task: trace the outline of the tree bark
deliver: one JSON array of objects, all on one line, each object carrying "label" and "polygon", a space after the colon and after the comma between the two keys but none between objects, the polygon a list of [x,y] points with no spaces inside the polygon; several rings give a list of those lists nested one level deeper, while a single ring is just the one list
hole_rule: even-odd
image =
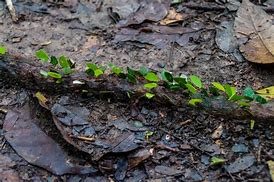
[{"label": "tree bark", "polygon": [[[20,86],[32,91],[41,91],[51,95],[65,93],[69,92],[74,93],[81,93],[83,89],[98,95],[108,93],[117,100],[123,102],[128,102],[129,100],[141,98],[146,92],[142,85],[147,82],[143,78],[138,79],[138,84],[132,84],[127,81],[112,74],[107,75],[107,74],[102,75],[98,78],[88,77],[82,70],[69,76],[63,77],[63,82],[58,84],[51,78],[45,78],[39,74],[40,70],[50,70],[50,65],[44,65],[36,60],[25,58],[20,56],[5,54],[7,55],[0,55],[0,75],[2,79],[7,79],[9,84],[17,84]],[[266,121],[267,120],[274,123],[274,102],[269,102],[266,104],[260,104],[252,101],[250,108],[241,108],[238,104],[229,101],[222,97],[209,97],[204,99],[203,103],[194,108],[201,109],[211,114],[232,118],[250,119],[254,119]],[[159,106],[166,105],[172,105],[178,108],[189,108],[188,102],[190,98],[186,94],[184,91],[170,91],[165,88],[161,82],[160,82],[158,87],[152,91],[156,95],[153,99],[153,101],[159,103]],[[85,84],[73,84],[74,80],[79,80]]]}]

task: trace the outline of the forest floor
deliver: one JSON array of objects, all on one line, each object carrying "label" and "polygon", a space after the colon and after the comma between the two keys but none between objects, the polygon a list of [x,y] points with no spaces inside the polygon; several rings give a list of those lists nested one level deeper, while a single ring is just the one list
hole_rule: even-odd
[{"label": "forest floor", "polygon": [[[27,90],[8,84],[9,80],[0,79],[0,179],[8,181],[66,181],[70,182],[91,181],[197,181],[272,181],[266,161],[274,159],[274,127],[261,121],[255,121],[255,127],[251,130],[250,123],[251,118],[244,120],[238,120],[218,117],[199,111],[178,109],[174,107],[162,107],[146,100],[141,100],[138,104],[114,102],[108,99],[94,97],[90,99],[81,98],[70,94],[56,97],[59,103],[69,98],[72,108],[84,108],[88,110],[89,120],[92,124],[97,134],[106,139],[110,136],[116,136],[122,133],[131,134],[139,146],[127,151],[118,148],[116,152],[105,152],[104,156],[97,157],[98,151],[93,152],[91,157],[86,153],[75,148],[64,140],[46,111],[36,103],[34,112],[39,119],[38,125],[66,151],[70,157],[85,165],[91,165],[99,171],[94,174],[67,174],[59,176],[53,174],[42,168],[30,164],[16,153],[5,139],[3,127],[6,112],[22,105],[31,93]],[[148,34],[130,41],[120,41],[131,39],[125,36],[120,38],[121,33],[110,14],[107,13],[107,7],[111,7],[115,11],[122,14],[123,10],[131,12],[138,4],[133,0],[113,1],[105,0],[101,7],[99,2],[70,0],[62,2],[31,0],[26,1],[18,0],[14,3],[19,19],[17,23],[12,22],[4,1],[0,1],[0,41],[8,50],[12,54],[19,54],[25,57],[35,58],[35,51],[42,49],[46,50],[49,54],[59,56],[64,55],[72,59],[79,65],[83,65],[87,61],[105,65],[111,62],[118,66],[137,68],[144,66],[157,71],[165,69],[175,74],[198,75],[206,84],[214,81],[231,84],[240,90],[248,86],[257,89],[274,85],[274,72],[273,66],[267,66],[250,63],[238,54],[224,52],[216,43],[222,34],[222,22],[233,22],[236,11],[218,10],[205,11],[187,8],[179,4],[171,6],[188,17],[180,25],[197,31],[181,39],[181,45],[174,43],[174,38],[162,40],[162,36],[151,34],[152,29],[146,30]],[[212,156],[225,159],[225,164],[216,166],[210,166]],[[190,1],[197,4],[208,3],[201,0]],[[144,26],[148,27],[154,24],[149,21]],[[85,147],[87,142],[81,142],[80,146]],[[137,162],[131,162],[135,156]],[[99,151],[104,153],[103,148]],[[154,41],[159,40],[159,44]]]}]

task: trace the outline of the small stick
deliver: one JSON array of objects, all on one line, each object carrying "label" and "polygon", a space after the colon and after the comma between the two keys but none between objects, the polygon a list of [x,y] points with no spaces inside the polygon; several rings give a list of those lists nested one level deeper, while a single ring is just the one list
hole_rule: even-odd
[{"label": "small stick", "polygon": [[12,20],[13,20],[15,23],[18,19],[16,15],[16,12],[12,2],[12,0],[6,0],[6,3],[9,11],[11,15]]}]

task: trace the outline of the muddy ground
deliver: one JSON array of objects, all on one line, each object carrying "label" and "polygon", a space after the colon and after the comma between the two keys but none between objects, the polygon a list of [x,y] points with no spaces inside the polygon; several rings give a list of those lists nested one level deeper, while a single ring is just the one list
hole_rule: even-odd
[{"label": "muddy ground", "polygon": [[[95,98],[74,104],[86,107],[90,110],[90,121],[97,127],[96,131],[103,136],[108,131],[113,129],[132,131],[138,139],[141,148],[146,149],[151,153],[150,157],[132,169],[127,168],[125,175],[119,174],[117,169],[121,169],[127,161],[125,157],[133,152],[104,156],[99,162],[94,162],[87,154],[76,149],[65,142],[53,123],[52,119],[47,116],[47,112],[37,105],[36,113],[42,121],[38,123],[45,132],[60,144],[71,157],[79,159],[82,163],[87,164],[99,169],[98,173],[91,175],[80,175],[76,174],[57,176],[43,169],[29,164],[14,151],[4,138],[4,132],[2,128],[6,111],[19,106],[24,102],[30,93],[26,90],[8,84],[9,81],[0,79],[0,138],[1,158],[5,161],[0,166],[7,175],[7,181],[122,181],[272,181],[266,161],[274,158],[274,127],[261,121],[256,122],[253,130],[250,129],[250,118],[246,120],[235,120],[211,116],[200,111],[179,110],[175,108],[162,107],[147,101],[140,101],[135,108],[130,104],[110,102],[112,100]],[[154,70],[160,70],[164,68],[176,74],[182,73],[187,75],[192,74],[198,75],[207,83],[214,81],[231,84],[240,89],[249,86],[258,89],[267,86],[274,85],[274,77],[273,66],[263,66],[250,63],[243,58],[236,59],[232,54],[223,52],[216,44],[215,39],[221,22],[233,20],[235,12],[193,10],[177,5],[173,7],[191,16],[182,23],[186,27],[201,29],[199,36],[189,41],[187,45],[183,46],[170,42],[160,49],[155,46],[134,41],[129,42],[113,42],[114,38],[118,31],[113,20],[106,13],[106,7],[110,5],[112,1],[105,1],[100,10],[96,11],[94,7],[98,7],[97,1],[75,1],[23,1],[17,0],[14,4],[20,19],[17,23],[13,23],[3,1],[0,1],[0,42],[7,47],[11,54],[21,54],[26,57],[33,57],[36,50],[43,48],[50,54],[58,56],[65,55],[76,61],[77,65],[82,65],[88,60],[105,65],[111,62],[120,66],[129,66],[135,68],[146,66]],[[227,160],[224,166],[210,166],[210,160],[211,156],[218,156]],[[222,125],[222,129],[220,137],[211,137],[215,130]],[[152,136],[144,137],[147,131],[153,132]],[[109,169],[104,166],[104,162],[111,162]],[[73,100],[82,99],[74,96],[67,95]],[[232,168],[237,168],[232,173],[228,170]],[[201,3],[201,1],[197,0],[192,2]],[[114,6],[119,10],[119,4]]]}]

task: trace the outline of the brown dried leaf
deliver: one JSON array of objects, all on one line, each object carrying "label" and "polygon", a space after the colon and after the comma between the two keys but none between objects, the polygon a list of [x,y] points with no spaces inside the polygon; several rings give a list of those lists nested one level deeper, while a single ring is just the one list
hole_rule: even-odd
[{"label": "brown dried leaf", "polygon": [[272,25],[271,17],[261,8],[253,4],[248,0],[243,0],[243,1],[237,13],[237,16],[234,23],[234,27],[236,32],[236,35],[239,40],[246,39],[247,41],[246,43],[240,46],[240,50],[243,54],[246,59],[252,62],[264,64],[274,63],[274,25]]},{"label": "brown dried leaf", "polygon": [[173,8],[169,10],[168,14],[165,19],[161,20],[160,23],[162,25],[167,25],[181,21],[182,21],[188,17],[188,15],[186,14],[177,13],[175,9],[174,10]]},{"label": "brown dried leaf", "polygon": [[8,112],[5,119],[3,128],[5,131],[5,137],[8,142],[19,155],[31,164],[41,167],[57,175],[70,174],[85,174],[94,173],[98,171],[91,166],[82,166],[69,162],[72,160],[64,150],[51,138],[45,133],[35,124],[37,119],[37,118],[33,116],[33,109],[27,104],[21,108],[15,109]]}]

